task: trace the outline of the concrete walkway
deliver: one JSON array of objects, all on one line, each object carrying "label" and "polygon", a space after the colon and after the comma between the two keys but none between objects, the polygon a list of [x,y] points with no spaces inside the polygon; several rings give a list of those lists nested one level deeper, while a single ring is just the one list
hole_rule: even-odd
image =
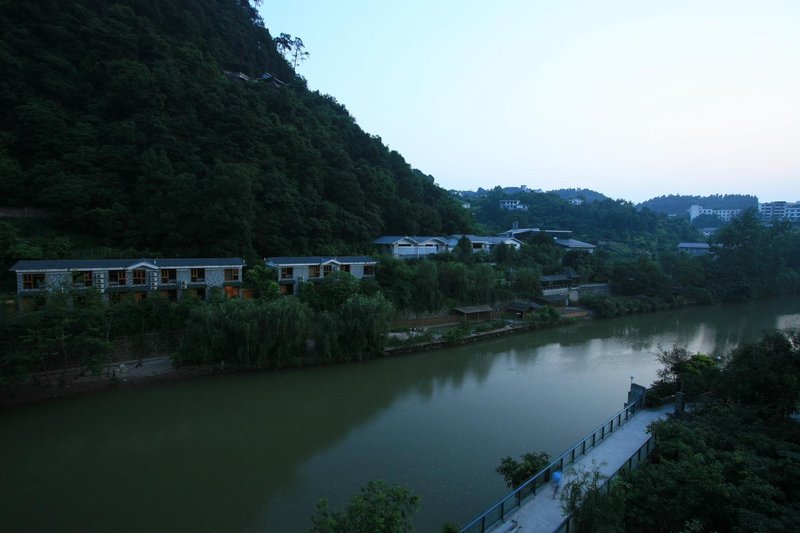
[{"label": "concrete walkway", "polygon": [[[597,446],[575,461],[575,464],[565,467],[563,486],[570,481],[572,468],[579,469],[583,468],[592,469],[593,460],[606,478],[617,471],[648,440],[647,426],[652,422],[664,417],[675,408],[671,405],[657,409],[637,411],[627,422],[608,436]],[[508,515],[505,522],[492,529],[493,532],[535,532],[552,533],[566,518],[561,511],[560,494],[554,499],[552,486],[548,484],[538,490],[534,496],[527,499],[519,509]]]}]

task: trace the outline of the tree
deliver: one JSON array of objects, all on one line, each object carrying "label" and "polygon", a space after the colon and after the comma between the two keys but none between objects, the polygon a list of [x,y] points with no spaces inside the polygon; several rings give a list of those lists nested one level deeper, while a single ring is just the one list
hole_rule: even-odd
[{"label": "tree", "polygon": [[622,492],[613,488],[608,492],[604,486],[608,479],[599,471],[599,466],[593,461],[591,468],[582,467],[573,472],[561,491],[560,502],[564,514],[574,516],[576,523],[576,532],[619,532],[624,531],[623,522],[624,497]]},{"label": "tree", "polygon": [[318,503],[316,515],[312,517],[313,526],[311,531],[315,533],[400,533],[414,531],[410,520],[419,507],[420,497],[411,493],[409,489],[399,486],[393,487],[388,485],[383,481],[370,481],[367,486],[360,489],[359,493],[353,496],[344,511],[330,511],[327,500],[322,500]]},{"label": "tree", "polygon": [[385,345],[390,322],[394,314],[394,309],[391,303],[384,298],[382,294],[379,293],[372,297],[361,295],[355,295],[349,298],[341,307],[338,313],[339,320],[338,324],[339,342],[341,351],[350,357],[354,357],[360,360],[365,356],[381,354]]},{"label": "tree", "polygon": [[274,38],[274,42],[279,52],[289,57],[293,67],[296,71],[299,63],[306,60],[310,54],[306,51],[302,39],[298,37],[293,37],[289,34],[285,33],[281,33],[278,37]]},{"label": "tree", "polygon": [[744,345],[733,351],[716,390],[719,396],[742,405],[755,409],[770,418],[785,419],[795,412],[800,401],[800,334],[787,335],[777,331],[765,333],[760,341]]},{"label": "tree", "polygon": [[544,452],[538,452],[534,453],[525,453],[520,457],[521,461],[518,462],[510,457],[502,458],[500,463],[496,468],[496,472],[503,476],[508,487],[513,489],[519,486],[548,465],[550,461],[550,456]]},{"label": "tree", "polygon": [[280,290],[278,284],[275,280],[277,275],[274,270],[266,268],[261,262],[253,267],[246,270],[244,276],[245,286],[254,290],[254,297],[269,301],[276,299],[280,296]]}]

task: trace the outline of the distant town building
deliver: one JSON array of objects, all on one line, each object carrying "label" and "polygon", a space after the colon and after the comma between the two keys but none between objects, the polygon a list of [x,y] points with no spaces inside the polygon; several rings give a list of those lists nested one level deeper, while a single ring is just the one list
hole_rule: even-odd
[{"label": "distant town building", "polygon": [[579,198],[572,198],[568,200],[569,203],[575,206],[579,206],[583,204],[584,202],[584,200]]},{"label": "distant town building", "polygon": [[718,217],[721,221],[727,222],[740,215],[742,211],[741,209],[716,209],[704,208],[699,205],[692,205],[688,210],[691,221],[701,215],[710,215]]},{"label": "distant town building", "polygon": [[710,252],[710,246],[708,243],[688,242],[682,242],[677,245],[677,250],[681,252],[696,256],[705,255]]},{"label": "distant town building", "polygon": [[800,221],[800,202],[774,201],[776,202],[759,203],[758,208],[760,216],[766,221],[779,220]]},{"label": "distant town building", "polygon": [[528,206],[524,204],[520,203],[520,200],[502,200],[498,202],[502,209],[511,210],[509,211],[518,210],[528,210]]}]

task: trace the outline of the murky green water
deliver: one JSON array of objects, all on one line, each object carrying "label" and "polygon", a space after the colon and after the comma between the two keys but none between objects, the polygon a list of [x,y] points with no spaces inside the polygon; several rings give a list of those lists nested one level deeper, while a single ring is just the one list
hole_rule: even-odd
[{"label": "murky green water", "polygon": [[702,308],[583,323],[569,328],[508,337],[476,345],[350,365],[208,378],[116,391],[56,402],[9,409],[0,413],[0,526],[5,531],[306,531],[317,500],[327,496],[336,507],[371,478],[408,486],[422,496],[422,509],[415,519],[418,531],[436,531],[447,519],[465,523],[505,493],[503,482],[493,470],[501,457],[542,450],[556,455],[623,406],[631,375],[639,383],[650,384],[657,368],[653,355],[659,346],[686,345],[693,351],[723,354],[739,343],[757,339],[765,328],[800,328],[800,301],[793,299],[738,306]]}]

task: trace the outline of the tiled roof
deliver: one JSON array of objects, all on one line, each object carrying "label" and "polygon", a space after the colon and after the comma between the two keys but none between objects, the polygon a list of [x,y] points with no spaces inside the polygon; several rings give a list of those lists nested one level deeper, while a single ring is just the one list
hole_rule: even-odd
[{"label": "tiled roof", "polygon": [[195,267],[242,267],[246,263],[240,258],[168,258],[158,259],[137,258],[133,259],[92,259],[70,260],[22,260],[14,264],[9,270],[14,271],[54,271],[125,269],[138,264],[145,263],[164,268]]},{"label": "tiled roof", "polygon": [[437,240],[447,243],[447,238],[442,236],[381,236],[373,241],[374,244],[394,244],[405,239],[410,240],[418,244],[432,240]]},{"label": "tiled roof", "polygon": [[305,257],[270,257],[265,260],[266,264],[270,266],[297,265],[314,265],[332,262],[343,264],[375,264],[378,262],[370,256],[307,256]]},{"label": "tiled roof", "polygon": [[711,246],[707,243],[687,242],[683,242],[678,244],[677,248],[688,248],[703,249],[707,249]]}]

